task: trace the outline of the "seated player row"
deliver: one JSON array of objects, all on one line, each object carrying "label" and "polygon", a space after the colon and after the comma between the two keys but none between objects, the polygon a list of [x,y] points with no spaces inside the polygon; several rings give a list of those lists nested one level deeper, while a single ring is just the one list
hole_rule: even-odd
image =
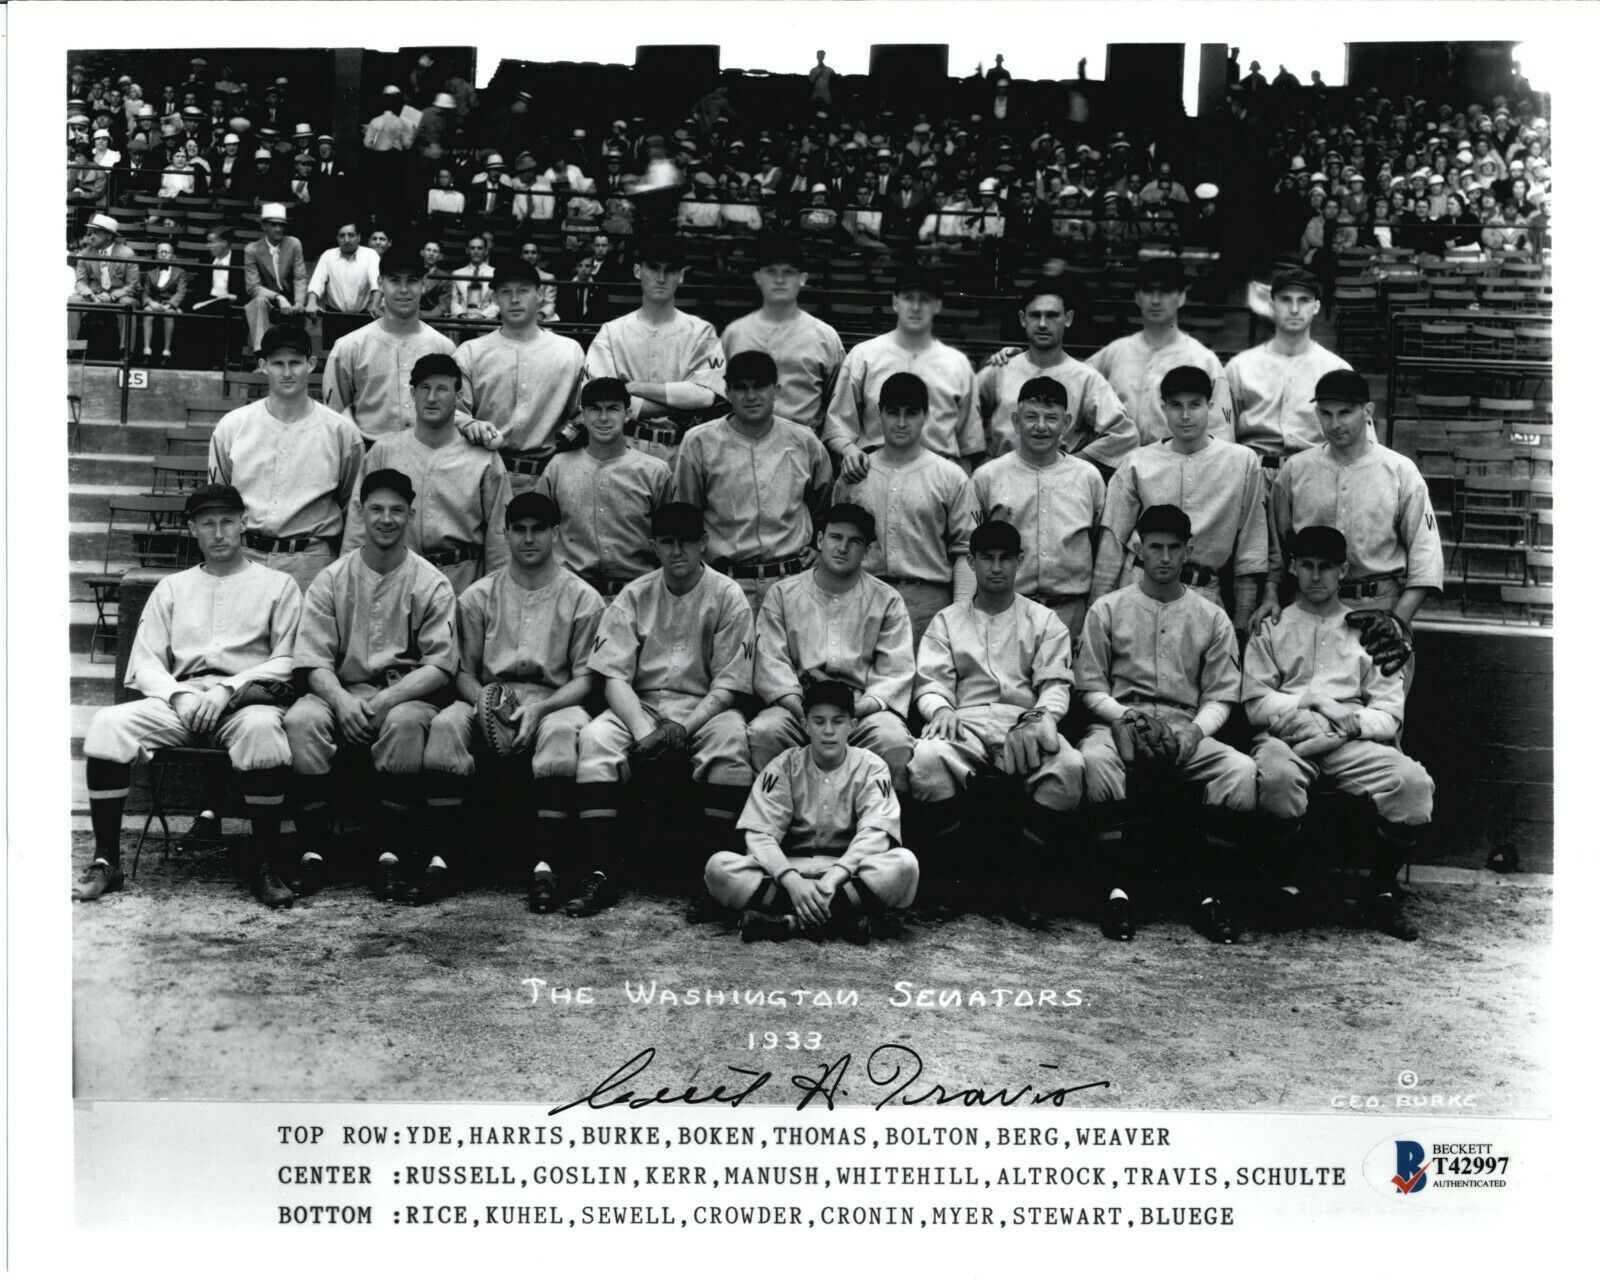
[{"label": "seated player row", "polygon": [[[935,869],[959,877],[970,857],[953,842],[957,793],[981,773],[1000,782],[1021,835],[982,855],[1007,875],[1013,917],[1041,927],[1029,900],[1050,864],[1104,881],[1103,930],[1131,939],[1132,917],[1120,846],[1130,770],[1169,774],[1202,787],[1201,828],[1216,854],[1194,863],[1199,927],[1217,942],[1236,937],[1220,885],[1239,876],[1258,807],[1278,823],[1271,843],[1287,849],[1315,777],[1373,800],[1386,859],[1373,881],[1373,919],[1396,937],[1416,936],[1394,901],[1393,872],[1431,812],[1431,781],[1392,745],[1404,704],[1400,679],[1368,654],[1337,593],[1346,568],[1343,535],[1321,525],[1298,531],[1292,547],[1301,600],[1249,642],[1242,679],[1234,634],[1222,609],[1180,581],[1192,533],[1181,509],[1155,504],[1139,517],[1141,579],[1094,602],[1075,665],[1069,632],[1055,611],[1016,595],[1023,539],[1009,522],[985,520],[969,540],[976,594],[934,616],[913,666],[909,616],[898,594],[860,567],[878,532],[871,512],[842,502],[824,514],[816,566],[772,586],[755,620],[738,585],[703,563],[707,532],[697,507],[669,501],[651,516],[659,568],[628,584],[609,605],[552,556],[561,510],[543,493],[518,494],[505,511],[511,562],[455,597],[444,574],[405,545],[416,494],[406,474],[385,468],[367,473],[359,494],[363,544],[318,573],[302,602],[293,580],[244,556],[242,495],[226,484],[199,489],[186,506],[205,563],[162,579],[143,614],[127,679],[145,697],[98,712],[84,746],[97,852],[73,896],[89,901],[121,886],[120,827],[132,760],[152,747],[215,744],[229,751],[253,825],[247,872],[261,901],[281,907],[321,887],[332,764],[341,750],[370,757],[379,802],[371,820],[375,892],[384,899],[424,902],[448,893],[469,779],[483,765],[529,841],[529,908],[545,912],[557,898],[555,861],[580,879],[564,910],[581,917],[615,904],[624,870],[616,838],[623,783],[631,777],[658,791],[691,776],[703,800],[709,895],[741,916],[746,938],[828,930],[862,940],[878,912],[908,907],[918,890],[919,861],[899,844],[902,797],[922,812]],[[1253,761],[1214,737],[1240,700],[1259,729]],[[1075,684],[1094,723],[1074,750],[1059,732]],[[280,815],[292,791],[303,853],[286,869],[279,848]],[[1087,802],[1079,843],[1065,827],[1081,800]],[[767,708],[747,724],[740,706],[753,692]],[[913,740],[908,723],[912,692],[925,729]]]}]

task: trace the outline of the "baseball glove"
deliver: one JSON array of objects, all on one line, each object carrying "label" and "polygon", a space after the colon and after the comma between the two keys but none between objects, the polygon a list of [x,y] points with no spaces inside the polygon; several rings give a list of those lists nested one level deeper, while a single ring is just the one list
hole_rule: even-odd
[{"label": "baseball glove", "polygon": [[501,683],[491,683],[483,686],[477,700],[475,714],[477,725],[484,740],[497,757],[507,757],[513,753],[517,724],[513,717],[521,702],[516,691]]},{"label": "baseball glove", "polygon": [[1159,717],[1150,716],[1138,711],[1130,711],[1112,727],[1113,739],[1125,765],[1140,763],[1167,763],[1176,759],[1178,752],[1178,740],[1169,725]]},{"label": "baseball glove", "polygon": [[226,709],[230,714],[245,706],[260,704],[288,708],[297,698],[292,684],[281,681],[266,679],[251,681],[235,691]]},{"label": "baseball glove", "polygon": [[1401,670],[1412,657],[1414,646],[1410,627],[1395,615],[1385,610],[1375,609],[1352,610],[1347,616],[1346,624],[1359,630],[1362,645],[1384,675],[1392,675]]}]

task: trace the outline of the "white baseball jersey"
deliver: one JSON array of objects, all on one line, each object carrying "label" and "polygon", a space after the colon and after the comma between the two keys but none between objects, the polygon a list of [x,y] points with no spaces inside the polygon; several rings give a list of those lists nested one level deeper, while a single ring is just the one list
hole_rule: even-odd
[{"label": "white baseball jersey", "polygon": [[868,856],[885,852],[900,839],[900,808],[886,763],[872,751],[852,746],[846,748],[844,760],[832,770],[824,770],[815,762],[810,745],[789,748],[774,758],[754,781],[737,825],[746,834],[747,850],[775,880],[790,864],[785,853],[838,853],[838,866],[853,873]]},{"label": "white baseball jersey", "polygon": [[416,425],[415,408],[411,393],[410,376],[417,359],[426,354],[454,354],[456,344],[424,322],[414,334],[399,336],[388,333],[379,320],[338,338],[331,349],[324,378],[324,394],[328,407],[351,418],[367,441],[409,430]]},{"label": "white baseball jersey", "polygon": [[1322,443],[1323,437],[1313,398],[1316,383],[1329,371],[1352,368],[1346,360],[1313,341],[1307,350],[1296,356],[1285,356],[1273,351],[1271,340],[1234,356],[1224,370],[1233,401],[1235,440],[1265,454],[1292,454]]},{"label": "white baseball jersey", "polygon": [[337,540],[343,528],[345,509],[355,488],[364,453],[362,438],[352,421],[322,404],[308,400],[308,412],[296,422],[285,423],[272,416],[268,397],[227,413],[218,423],[210,441],[209,477],[212,482],[235,486],[246,503],[245,524],[248,531],[281,540],[311,537]]},{"label": "white baseball jersey", "polygon": [[[1265,484],[1258,454],[1244,446],[1213,440],[1195,454],[1184,454],[1169,440],[1137,448],[1108,484],[1102,523],[1123,547],[1130,545],[1138,518],[1149,506],[1166,505],[1178,506],[1190,518],[1192,537],[1189,562],[1220,572],[1231,565],[1236,574],[1266,573],[1269,565]],[[1099,589],[1108,590],[1115,586],[1117,565],[1097,565],[1096,582]]]},{"label": "white baseball jersey", "polygon": [[1160,395],[1160,383],[1166,374],[1177,367],[1192,366],[1203,370],[1213,379],[1208,431],[1214,439],[1228,442],[1234,439],[1232,394],[1220,359],[1208,348],[1188,334],[1176,330],[1172,341],[1160,347],[1152,346],[1142,331],[1115,340],[1095,353],[1084,363],[1104,377],[1135,423],[1141,444],[1149,444],[1168,438],[1169,433]]},{"label": "white baseball jersey", "polygon": [[454,634],[455,598],[448,581],[438,569],[409,549],[401,564],[384,575],[368,567],[358,551],[343,556],[318,574],[307,593],[294,649],[294,668],[330,670],[344,686],[383,683],[386,670],[435,666],[453,678],[459,661]]},{"label": "white baseball jersey", "polygon": [[973,374],[967,356],[937,339],[927,348],[912,352],[901,345],[894,331],[855,345],[844,358],[828,411],[822,439],[836,455],[849,446],[865,449],[883,444],[878,400],[884,383],[894,373],[910,371],[926,383],[930,403],[922,439],[928,448],[952,460],[982,454],[985,446],[975,398]]},{"label": "white baseball jersey", "polygon": [[674,468],[673,499],[702,509],[706,532],[706,557],[711,562],[764,563],[799,556],[812,544],[813,514],[832,485],[832,465],[826,449],[812,430],[776,416],[765,435],[755,440],[741,433],[729,416],[692,428],[683,438]]},{"label": "white baseball jersey", "polygon": [[649,695],[681,695],[701,699],[715,689],[735,694],[750,692],[754,625],[746,595],[731,578],[706,567],[696,585],[680,597],[667,588],[664,572],[659,569],[628,584],[604,610],[588,666],[596,675],[628,681],[643,700]]},{"label": "white baseball jersey", "polygon": [[1285,575],[1280,553],[1293,531],[1316,524],[1337,528],[1346,538],[1350,581],[1389,575],[1400,576],[1406,588],[1443,589],[1444,563],[1440,536],[1425,480],[1412,460],[1384,446],[1372,442],[1357,460],[1343,465],[1334,460],[1327,445],[1316,446],[1285,460],[1269,502],[1276,536],[1270,580],[1276,583]]},{"label": "white baseball jersey", "polygon": [[292,655],[302,607],[301,594],[292,577],[253,562],[244,569],[229,575],[212,574],[199,565],[164,577],[153,588],[142,613],[128,661],[124,684],[146,696],[168,701],[186,682],[199,679],[208,687],[221,683],[236,691],[254,680],[288,681],[292,674]]},{"label": "white baseball jersey", "polygon": [[982,465],[971,477],[971,492],[976,524],[993,519],[1006,521],[1018,529],[1025,555],[1015,584],[1018,592],[1035,599],[1086,594],[1090,588],[1097,539],[1106,493],[1105,482],[1093,464],[1066,454],[1046,467],[1035,467],[1014,451]]},{"label": "white baseball jersey", "polygon": [[1024,351],[1001,366],[984,367],[977,376],[977,399],[989,455],[996,458],[1016,449],[1016,431],[1011,419],[1021,387],[1036,377],[1048,377],[1066,388],[1068,399],[1067,426],[1063,439],[1064,452],[1087,458],[1107,468],[1115,468],[1138,443],[1138,431],[1120,399],[1102,375],[1087,364],[1065,355],[1061,363],[1041,369]]},{"label": "white baseball jersey", "polygon": [[533,488],[556,501],[561,513],[560,544],[563,563],[583,577],[630,581],[657,568],[650,537],[650,520],[656,508],[670,500],[672,473],[667,464],[652,455],[630,448],[615,458],[600,460],[586,450],[555,454]]},{"label": "white baseball jersey", "polygon": [[602,325],[586,353],[585,365],[589,378],[616,377],[624,380],[665,384],[668,406],[633,398],[630,408],[630,417],[662,416],[668,408],[695,409],[708,407],[725,391],[725,356],[714,327],[702,318],[678,310],[662,325],[652,326],[638,310]]},{"label": "white baseball jersey", "polygon": [[909,713],[914,667],[910,620],[903,600],[893,588],[864,572],[849,590],[837,595],[818,586],[815,569],[778,581],[766,592],[757,618],[754,692],[769,706],[785,696],[803,694],[800,673],[804,671],[841,681],[853,690],[877,699],[884,708],[905,717]]},{"label": "white baseball jersey", "polygon": [[462,668],[484,683],[499,682],[529,683],[554,691],[575,677],[586,674],[604,603],[597,591],[570,572],[560,568],[551,582],[533,591],[519,585],[506,568],[472,583],[457,599],[457,634]]},{"label": "white baseball jersey", "polygon": [[855,485],[840,481],[835,487],[834,502],[859,504],[874,516],[878,539],[868,550],[862,569],[878,578],[945,584],[953,583],[955,562],[966,555],[974,523],[968,475],[952,461],[926,451],[904,466],[893,466],[881,451],[871,456],[867,476]]},{"label": "white baseball jersey", "polygon": [[1066,627],[1053,610],[1018,595],[1006,610],[992,615],[969,601],[952,605],[935,616],[924,634],[917,653],[916,706],[926,720],[943,708],[956,709],[1002,704],[1027,710],[1040,705],[1057,721],[1068,711],[1073,681],[1071,639]]},{"label": "white baseball jersey", "polygon": [[1242,693],[1251,724],[1267,727],[1303,708],[1302,697],[1311,692],[1340,703],[1360,705],[1361,738],[1392,742],[1404,717],[1404,685],[1400,672],[1385,677],[1362,646],[1359,630],[1345,623],[1349,610],[1341,604],[1326,617],[1315,615],[1299,601],[1286,607],[1277,623],[1252,636],[1244,655]]},{"label": "white baseball jersey", "polygon": [[578,395],[584,372],[584,354],[580,345],[570,338],[537,328],[527,341],[515,339],[498,330],[463,343],[455,355],[463,375],[458,404],[473,416],[493,423],[504,436],[502,448],[514,453],[534,451],[546,445],[555,431],[578,412]]},{"label": "white baseball jersey", "polygon": [[770,324],[758,310],[731,322],[722,333],[721,342],[727,358],[748,350],[762,351],[772,356],[778,368],[778,392],[775,409],[777,415],[821,433],[833,386],[844,357],[843,342],[834,327],[802,310],[783,324]]}]

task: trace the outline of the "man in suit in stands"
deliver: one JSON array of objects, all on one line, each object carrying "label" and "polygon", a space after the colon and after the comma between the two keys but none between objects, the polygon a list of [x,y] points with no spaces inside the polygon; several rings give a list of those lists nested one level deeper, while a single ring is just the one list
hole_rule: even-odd
[{"label": "man in suit in stands", "polygon": [[[89,223],[89,247],[80,254],[75,267],[74,303],[109,308],[130,308],[137,303],[140,287],[140,270],[131,260],[135,256],[131,248],[120,236],[120,224],[106,213],[96,213]],[[68,310],[68,339],[78,339],[83,312],[76,310]],[[116,328],[119,351],[123,326],[119,323]]]},{"label": "man in suit in stands", "polygon": [[269,325],[291,315],[298,317],[305,314],[307,275],[304,253],[300,240],[287,234],[287,212],[282,204],[269,202],[262,206],[260,218],[263,229],[263,237],[253,242],[245,249],[246,317],[249,329],[251,351],[259,348],[261,336]]}]

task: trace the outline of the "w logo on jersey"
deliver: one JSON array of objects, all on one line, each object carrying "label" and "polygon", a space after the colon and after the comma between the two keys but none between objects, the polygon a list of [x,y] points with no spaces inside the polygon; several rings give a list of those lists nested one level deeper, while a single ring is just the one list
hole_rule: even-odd
[{"label": "w logo on jersey", "polygon": [[591,650],[592,653],[598,653],[599,651],[606,642],[607,637],[601,635],[596,637]]},{"label": "w logo on jersey", "polygon": [[769,769],[763,772],[759,781],[760,788],[763,793],[769,794],[778,786],[779,778],[774,770]]},{"label": "w logo on jersey", "polygon": [[874,785],[883,800],[888,800],[891,790],[891,784],[889,780],[884,778],[875,780]]}]

